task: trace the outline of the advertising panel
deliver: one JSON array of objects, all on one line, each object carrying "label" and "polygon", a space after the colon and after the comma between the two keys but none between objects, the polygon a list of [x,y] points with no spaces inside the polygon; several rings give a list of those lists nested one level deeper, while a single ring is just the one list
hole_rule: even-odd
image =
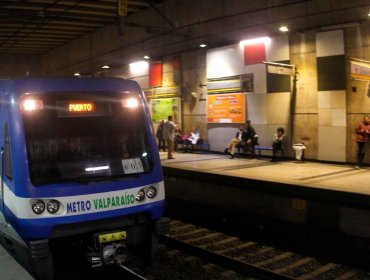
[{"label": "advertising panel", "polygon": [[207,123],[244,123],[246,118],[245,94],[241,93],[237,93],[233,94],[227,94],[207,95]]},{"label": "advertising panel", "polygon": [[150,104],[151,116],[153,123],[158,123],[162,120],[167,120],[168,115],[169,116],[173,116],[173,121],[178,124],[181,120],[181,109],[180,98],[159,98],[157,99],[152,99],[150,100]]}]

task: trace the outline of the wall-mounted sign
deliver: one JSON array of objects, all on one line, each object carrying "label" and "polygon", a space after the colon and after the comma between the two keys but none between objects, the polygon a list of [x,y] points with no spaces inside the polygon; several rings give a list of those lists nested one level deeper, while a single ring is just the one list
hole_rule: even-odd
[{"label": "wall-mounted sign", "polygon": [[270,73],[274,74],[287,75],[294,76],[295,72],[294,68],[292,67],[288,67],[276,65],[267,65],[267,72]]},{"label": "wall-mounted sign", "polygon": [[181,107],[180,98],[160,98],[156,99],[151,99],[150,102],[151,115],[153,123],[158,123],[162,120],[167,120],[168,116],[172,116],[175,123],[179,123],[180,122],[181,114]]},{"label": "wall-mounted sign", "polygon": [[210,79],[208,79],[207,84],[207,88],[208,94],[219,93],[231,93],[236,92],[234,93],[243,92],[253,92],[254,88],[253,81],[253,74],[245,74],[245,75],[225,77]]},{"label": "wall-mounted sign", "polygon": [[207,95],[207,123],[244,123],[246,118],[246,113],[245,94],[241,93],[237,93],[233,94],[227,94]]},{"label": "wall-mounted sign", "polygon": [[351,67],[351,78],[354,79],[359,80],[370,81],[370,63],[359,61],[350,61]]}]

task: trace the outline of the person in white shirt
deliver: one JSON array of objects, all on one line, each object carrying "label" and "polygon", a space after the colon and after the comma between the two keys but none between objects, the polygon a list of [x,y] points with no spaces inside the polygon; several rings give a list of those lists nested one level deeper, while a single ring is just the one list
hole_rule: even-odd
[{"label": "person in white shirt", "polygon": [[197,140],[198,141],[200,137],[200,133],[199,132],[195,127],[193,127],[191,132],[190,133],[190,137],[189,135],[188,139],[191,143],[192,144],[197,144]]},{"label": "person in white shirt", "polygon": [[200,132],[194,127],[193,127],[191,132],[189,133],[189,137],[187,138],[185,152],[188,152],[189,146],[189,145],[193,145],[197,144],[197,143],[200,138]]}]

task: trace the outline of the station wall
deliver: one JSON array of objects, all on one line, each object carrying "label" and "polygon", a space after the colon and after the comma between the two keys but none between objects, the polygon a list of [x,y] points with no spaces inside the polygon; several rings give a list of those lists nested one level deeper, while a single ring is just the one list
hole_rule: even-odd
[{"label": "station wall", "polygon": [[[148,29],[128,26],[120,36],[116,25],[107,26],[47,53],[32,64],[32,74],[70,76],[75,72],[95,76],[113,76],[136,79],[148,93],[148,98],[159,97],[149,95],[155,92],[163,92],[165,88],[175,88],[171,95],[181,98],[182,107],[181,126],[186,134],[194,125],[199,128],[204,139],[210,143],[212,150],[222,151],[234,133],[239,124],[207,124],[206,112],[207,78],[254,73],[254,90],[247,93],[247,118],[251,119],[263,144],[268,145],[277,127],[282,126],[287,129],[290,143],[304,142],[307,146],[306,158],[332,161],[355,162],[357,147],[353,130],[365,114],[369,114],[370,103],[369,82],[350,80],[348,60],[349,56],[370,61],[370,24],[367,14],[360,21],[359,16],[363,11],[363,1],[338,0],[332,3],[325,1],[254,1],[245,6],[245,1],[233,0],[202,1],[198,0],[167,0],[157,8],[174,23],[175,29],[171,30],[164,20],[154,10],[149,9],[129,17],[128,21],[139,22],[144,26],[154,26],[164,32],[150,33]],[[240,49],[238,44],[240,40],[266,36],[272,37],[271,43],[266,49],[265,60],[297,65],[299,74],[294,93],[291,77],[266,73],[266,66],[258,61],[244,60],[244,50]],[[149,73],[135,74],[130,72],[129,63],[142,58],[146,54],[150,54],[151,61],[162,62],[162,86],[153,88],[149,82]],[[293,31],[285,35],[277,32],[277,25],[286,21]],[[14,76],[21,76],[25,71],[14,63]],[[338,16],[335,12],[337,7],[345,7]],[[201,42],[207,42],[207,48],[199,49]],[[108,70],[102,70],[101,66],[107,64],[112,67]],[[370,150],[364,162],[370,163]],[[179,62],[177,69],[173,63],[175,57]],[[338,23],[354,23],[342,26]],[[219,55],[219,60],[212,60]]]},{"label": "station wall", "polygon": [[[217,48],[199,49],[161,57],[160,61],[163,65],[162,88],[176,87],[180,90],[173,95],[180,97],[182,102],[182,113],[180,125],[184,133],[188,133],[193,126],[198,127],[203,138],[210,143],[212,151],[223,151],[227,144],[234,135],[239,124],[207,124],[207,105],[206,101],[207,91],[207,79],[247,74],[253,74],[254,82],[254,92],[246,92],[247,119],[251,120],[259,136],[261,145],[271,145],[271,140],[277,128],[281,126],[287,131],[288,139],[287,156],[294,156],[291,144],[304,142],[307,147],[305,158],[339,162],[355,162],[357,146],[355,140],[354,129],[361,120],[364,114],[369,114],[370,103],[368,93],[368,82],[349,80],[348,56],[369,59],[369,46],[353,45],[352,40],[362,40],[368,44],[368,38],[363,38],[362,26],[356,34],[351,30],[337,30],[322,32],[310,30],[297,34],[273,36],[271,42],[266,48],[265,61],[297,65],[298,73],[295,94],[293,90],[293,77],[267,73],[265,64],[261,63],[245,64],[244,50],[237,43]],[[149,71],[138,75],[131,72],[129,66],[112,70],[108,75],[134,79],[145,89],[149,89]],[[179,68],[175,69],[173,63],[174,58],[178,59]],[[201,98],[193,98],[191,92],[198,92]],[[365,162],[369,162],[370,157],[368,152]]]},{"label": "station wall", "polygon": [[41,55],[13,54],[9,54],[5,55],[3,54],[0,58],[0,77],[4,79],[5,78],[9,78],[34,76],[38,76],[42,74],[41,65]]},{"label": "station wall", "polygon": [[[365,104],[369,103],[367,92],[369,83],[350,80],[345,45],[346,33],[343,29],[323,32],[308,31],[300,34],[271,37],[271,42],[266,46],[265,61],[283,63],[296,65],[299,73],[295,93],[293,91],[293,77],[268,73],[264,63],[245,64],[245,51],[239,44],[235,44],[213,49],[185,52],[178,56],[181,66],[180,74],[173,69],[173,56],[163,57],[163,87],[181,86],[181,90],[178,94],[182,100],[183,111],[181,125],[184,132],[189,132],[194,125],[200,129],[203,138],[210,143],[213,151],[222,151],[233,136],[239,124],[207,124],[207,106],[205,98],[208,89],[204,86],[208,79],[249,74],[253,74],[254,88],[252,92],[246,92],[247,119],[251,120],[259,136],[261,145],[271,145],[271,140],[277,128],[281,126],[286,130],[288,137],[287,156],[294,156],[290,144],[303,142],[307,146],[306,158],[338,162],[355,161],[356,147],[354,136],[354,129],[364,114],[368,114],[369,108]],[[124,70],[124,77],[136,79],[145,89],[148,84],[149,74],[137,77]],[[348,103],[348,99],[352,99],[352,93],[361,96],[363,103],[358,103],[358,107]],[[190,92],[200,92],[204,99],[197,99],[191,96]],[[356,56],[363,55],[362,51]]]},{"label": "station wall", "polygon": [[[291,139],[290,123],[291,107],[290,109],[291,97],[291,80],[290,76],[267,73],[266,65],[261,61],[276,62],[282,62],[289,65],[289,45],[288,36],[279,36],[265,42],[259,42],[245,45],[241,44],[224,47],[207,51],[207,79],[226,78],[224,77],[242,75],[246,74],[253,75],[253,90],[249,92],[245,92],[246,96],[247,119],[251,120],[253,126],[258,134],[260,145],[271,145],[272,138],[278,127],[283,127],[287,133],[288,139]],[[235,135],[237,124],[231,125],[226,123],[222,125],[207,124],[211,147],[221,151],[226,147],[231,138]],[[287,152],[289,156],[292,151],[288,148],[292,145],[287,145]]]}]

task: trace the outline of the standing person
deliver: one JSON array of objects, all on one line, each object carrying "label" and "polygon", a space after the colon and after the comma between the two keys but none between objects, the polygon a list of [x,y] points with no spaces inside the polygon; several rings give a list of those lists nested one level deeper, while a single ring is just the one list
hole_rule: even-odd
[{"label": "standing person", "polygon": [[178,144],[181,143],[182,143],[181,134],[181,130],[178,125],[176,125],[175,132],[174,147],[174,151],[177,152]]},{"label": "standing person", "polygon": [[360,123],[356,130],[356,134],[357,134],[356,140],[358,147],[357,161],[357,165],[354,167],[358,170],[361,166],[365,157],[366,143],[370,143],[370,117],[368,116],[364,116],[362,123]]},{"label": "standing person", "polygon": [[168,116],[168,120],[167,121],[164,125],[164,137],[167,142],[168,158],[169,159],[174,159],[174,157],[172,155],[173,150],[174,146],[175,130],[176,126],[172,120],[172,116]]},{"label": "standing person", "polygon": [[246,145],[251,151],[251,157],[254,158],[255,158],[255,146],[258,145],[258,136],[255,131],[255,130],[251,125],[251,121],[249,120],[247,120],[245,128],[243,132],[242,139],[246,144]]},{"label": "standing person", "polygon": [[274,135],[273,144],[272,142],[273,154],[272,161],[276,161],[276,154],[278,150],[283,151],[284,149],[283,143],[285,136],[284,132],[285,134],[284,128],[280,127],[277,129],[277,133],[275,134]]},{"label": "standing person", "polygon": [[160,152],[161,148],[163,151],[166,151],[166,146],[164,136],[164,126],[165,122],[166,121],[162,120],[159,125],[157,129],[156,136],[158,140],[158,149]]},{"label": "standing person", "polygon": [[225,149],[225,153],[230,153],[230,159],[232,159],[234,158],[235,150],[236,146],[242,141],[242,137],[244,129],[244,127],[245,126],[241,125],[236,133],[235,138],[234,138],[229,142],[228,146],[229,147]]}]

